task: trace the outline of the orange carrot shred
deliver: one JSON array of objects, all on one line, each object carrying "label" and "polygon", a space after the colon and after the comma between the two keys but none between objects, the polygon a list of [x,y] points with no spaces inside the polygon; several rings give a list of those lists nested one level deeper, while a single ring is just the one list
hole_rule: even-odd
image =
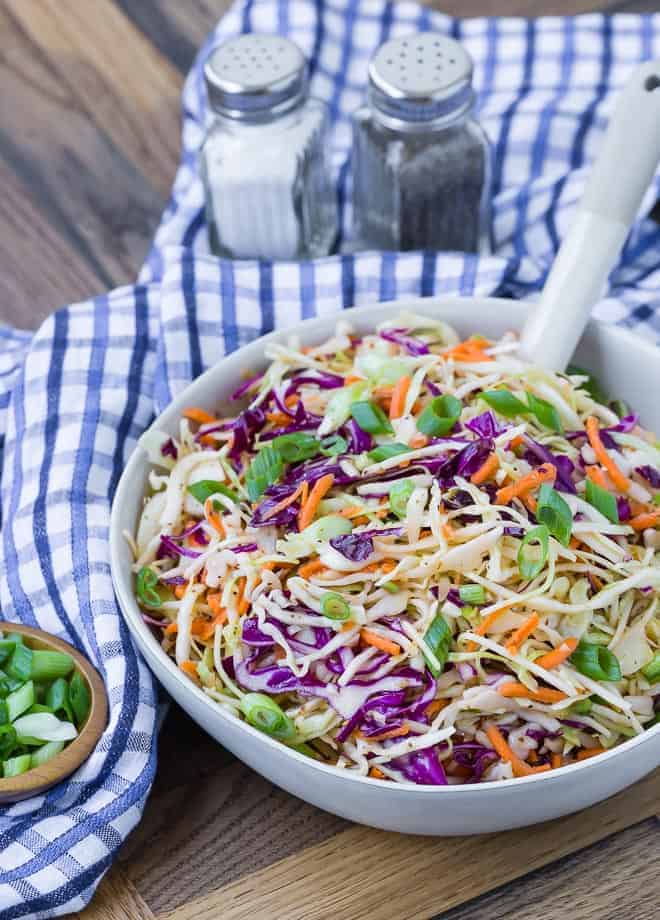
[{"label": "orange carrot shred", "polygon": [[169,636],[178,634],[178,626],[177,622],[170,622],[164,631],[164,634]]},{"label": "orange carrot shred", "polygon": [[449,704],[449,699],[436,699],[429,703],[424,710],[427,717],[432,719]]},{"label": "orange carrot shred", "polygon": [[589,442],[597,458],[601,464],[606,470],[616,488],[620,491],[625,493],[629,490],[631,483],[611,457],[604,446],[600,437],[598,420],[594,416],[590,416],[587,420],[585,426]]},{"label": "orange carrot shred", "polygon": [[562,756],[558,753],[551,753],[551,765],[552,769],[559,769],[562,765]]},{"label": "orange carrot shred", "polygon": [[508,682],[497,686],[497,692],[501,695],[508,698],[514,697],[528,699],[543,703],[552,704],[566,699],[566,694],[557,690],[546,688],[539,688],[535,691],[530,690],[521,683],[513,682]]},{"label": "orange carrot shred", "polygon": [[554,482],[556,475],[556,469],[553,464],[545,463],[512,484],[499,489],[496,494],[496,504],[508,504],[513,498],[523,496],[535,489],[545,482]]},{"label": "orange carrot shred", "polygon": [[219,618],[223,616],[226,621],[227,615],[226,610],[222,607],[220,602],[221,598],[221,592],[213,592],[207,594],[206,600],[215,618]]},{"label": "orange carrot shred", "polygon": [[[502,614],[504,612],[504,608],[493,611],[487,615],[483,621],[476,627],[472,631],[477,635],[484,636],[488,630]],[[471,651],[475,651],[479,646],[473,641],[469,643],[468,648]]]},{"label": "orange carrot shred", "polygon": [[299,485],[292,494],[283,499],[264,514],[262,519],[266,520],[282,511],[298,499],[303,493],[307,484],[305,481]]},{"label": "orange carrot shred", "polygon": [[489,456],[474,474],[470,478],[471,484],[480,485],[493,476],[499,467],[499,460],[496,454],[493,451]]},{"label": "orange carrot shred", "polygon": [[320,502],[323,498],[330,490],[334,482],[334,475],[330,473],[317,480],[310,492],[309,496],[301,508],[298,517],[298,526],[300,531],[303,531],[313,520],[317,509]]},{"label": "orange carrot shred", "polygon": [[556,648],[552,651],[536,659],[534,663],[541,667],[549,670],[559,665],[574,652],[578,644],[578,639],[574,637],[568,637]]},{"label": "orange carrot shred", "polygon": [[539,620],[538,614],[534,613],[514,632],[506,645],[507,652],[512,655],[517,654],[519,647],[522,643],[534,630],[538,626]]},{"label": "orange carrot shred", "polygon": [[583,749],[577,753],[576,758],[577,761],[581,761],[606,752],[605,748],[599,746],[597,747]]},{"label": "orange carrot shred", "polygon": [[393,390],[389,414],[390,419],[394,420],[399,418],[403,415],[406,399],[412,380],[411,376],[403,375],[397,382]]},{"label": "orange carrot shred", "polygon": [[198,407],[189,407],[183,410],[182,415],[186,418],[199,424],[209,424],[217,421],[216,417],[204,410]]},{"label": "orange carrot shred", "polygon": [[594,465],[586,467],[586,474],[590,480],[604,490],[608,490],[608,483],[602,470],[598,465]]},{"label": "orange carrot shred", "polygon": [[[369,741],[380,741],[403,736],[409,734],[410,729],[407,723],[402,723],[401,725],[375,735],[368,736]],[[367,737],[360,732],[358,732],[358,737],[363,738]]]},{"label": "orange carrot shred", "polygon": [[657,526],[660,516],[660,509],[657,510],[643,513],[637,515],[626,522],[630,526],[635,530],[639,531]]},{"label": "orange carrot shred", "polygon": [[180,665],[180,669],[184,671],[187,675],[199,681],[196,664],[190,660],[183,660]]},{"label": "orange carrot shred", "polygon": [[347,375],[344,380],[344,386],[349,386],[355,383],[361,382],[365,378],[355,375]]},{"label": "orange carrot shred", "polygon": [[183,584],[174,586],[174,594],[177,599],[182,599],[186,592],[188,585],[187,583]]},{"label": "orange carrot shred", "polygon": [[387,653],[392,656],[396,656],[401,653],[401,649],[397,644],[380,634],[366,628],[360,630],[360,637],[365,644],[371,645]]},{"label": "orange carrot shred", "polygon": [[513,772],[516,777],[531,775],[535,771],[518,757],[513,752],[497,727],[493,725],[489,725],[486,729],[486,734],[493,748],[502,760],[509,762],[512,766]]},{"label": "orange carrot shred", "polygon": [[385,779],[385,775],[382,770],[376,767],[371,767],[368,775],[373,778],[380,779]]},{"label": "orange carrot shred", "polygon": [[305,563],[299,567],[297,574],[301,577],[307,579],[313,575],[321,571],[324,567],[323,563],[318,558]]},{"label": "orange carrot shred", "polygon": [[411,438],[408,443],[411,449],[419,449],[428,445],[429,439],[426,435],[419,433]]}]

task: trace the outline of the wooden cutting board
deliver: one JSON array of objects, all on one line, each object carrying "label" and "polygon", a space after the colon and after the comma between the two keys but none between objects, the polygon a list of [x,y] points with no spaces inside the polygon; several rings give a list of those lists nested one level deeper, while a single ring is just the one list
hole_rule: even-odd
[{"label": "wooden cutting board", "polygon": [[[660,770],[619,795],[578,814],[530,828],[466,838],[434,838],[398,835],[353,825],[299,801],[262,779],[209,739],[176,708],[163,728],[157,780],[143,819],[80,920],[334,920],[404,920],[450,914],[451,919],[492,920],[516,916],[516,920],[609,918],[647,920],[656,917],[660,860],[657,814],[660,809]],[[634,890],[634,912],[630,912],[631,886]]]}]

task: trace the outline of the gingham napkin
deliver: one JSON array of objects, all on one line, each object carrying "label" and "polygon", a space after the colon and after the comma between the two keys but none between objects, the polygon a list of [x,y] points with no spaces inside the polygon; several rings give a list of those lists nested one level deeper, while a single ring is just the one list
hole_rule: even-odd
[{"label": "gingham napkin", "polygon": [[[185,86],[182,164],[140,283],[55,313],[35,335],[0,329],[0,447],[4,439],[1,502],[0,599],[3,617],[36,625],[72,641],[95,661],[107,684],[111,703],[108,729],[90,760],[69,780],[43,796],[0,810],[0,918],[49,917],[82,909],[141,813],[155,770],[156,696],[153,682],[132,645],[114,599],[109,572],[108,527],[110,502],[121,471],[141,432],[176,393],[219,357],[277,326],[292,326],[311,315],[333,313],[351,305],[412,294],[500,294],[531,298],[539,289],[567,224],[604,129],[613,97],[637,62],[660,54],[660,16],[589,16],[565,18],[452,20],[411,3],[388,4],[381,0],[249,1],[236,4],[201,51]],[[363,100],[368,58],[383,40],[421,29],[435,29],[461,40],[474,59],[479,116],[494,145],[494,256],[485,258],[455,254],[342,254],[303,264],[219,261],[208,254],[196,157],[208,116],[201,67],[212,46],[238,31],[275,31],[291,36],[311,59],[312,92],[328,101],[333,119],[334,163],[343,212],[344,240],[349,240],[349,114]],[[635,226],[596,316],[631,327],[654,340],[660,338],[660,234],[654,221],[642,218]],[[646,214],[656,197],[659,187],[649,192],[642,214]]]}]

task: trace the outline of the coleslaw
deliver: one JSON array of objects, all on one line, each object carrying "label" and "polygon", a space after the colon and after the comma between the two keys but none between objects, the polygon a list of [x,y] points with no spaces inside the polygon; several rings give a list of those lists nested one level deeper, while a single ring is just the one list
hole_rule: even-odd
[{"label": "coleslaw", "polygon": [[463,341],[443,322],[409,313],[367,335],[357,335],[341,320],[332,338],[309,349],[295,341],[267,346],[268,369],[242,382],[222,415],[191,406],[184,411],[176,438],[151,428],[141,439],[151,461],[150,486],[135,535],[126,535],[133,549],[136,598],[164,650],[209,697],[260,730],[314,759],[382,781],[441,785],[509,779],[553,770],[601,753],[657,724],[660,686],[660,564],[660,444],[624,405],[608,402],[586,371],[552,374],[523,362],[512,334],[494,343],[478,335]]}]

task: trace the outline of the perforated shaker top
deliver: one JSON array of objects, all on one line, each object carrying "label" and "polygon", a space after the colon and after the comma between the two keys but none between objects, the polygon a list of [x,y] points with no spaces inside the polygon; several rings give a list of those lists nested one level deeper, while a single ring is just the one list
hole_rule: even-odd
[{"label": "perforated shaker top", "polygon": [[471,104],[473,96],[471,85],[473,63],[465,49],[457,42],[441,34],[425,32],[391,40],[382,45],[371,60],[369,71],[371,100],[378,108],[394,117],[415,121],[433,120],[463,110]]},{"label": "perforated shaker top", "polygon": [[205,65],[204,72],[210,103],[214,110],[236,118],[244,118],[288,108],[298,100],[305,91],[307,79],[305,58],[298,46],[288,39],[275,35],[246,34],[223,43],[211,54]]}]

